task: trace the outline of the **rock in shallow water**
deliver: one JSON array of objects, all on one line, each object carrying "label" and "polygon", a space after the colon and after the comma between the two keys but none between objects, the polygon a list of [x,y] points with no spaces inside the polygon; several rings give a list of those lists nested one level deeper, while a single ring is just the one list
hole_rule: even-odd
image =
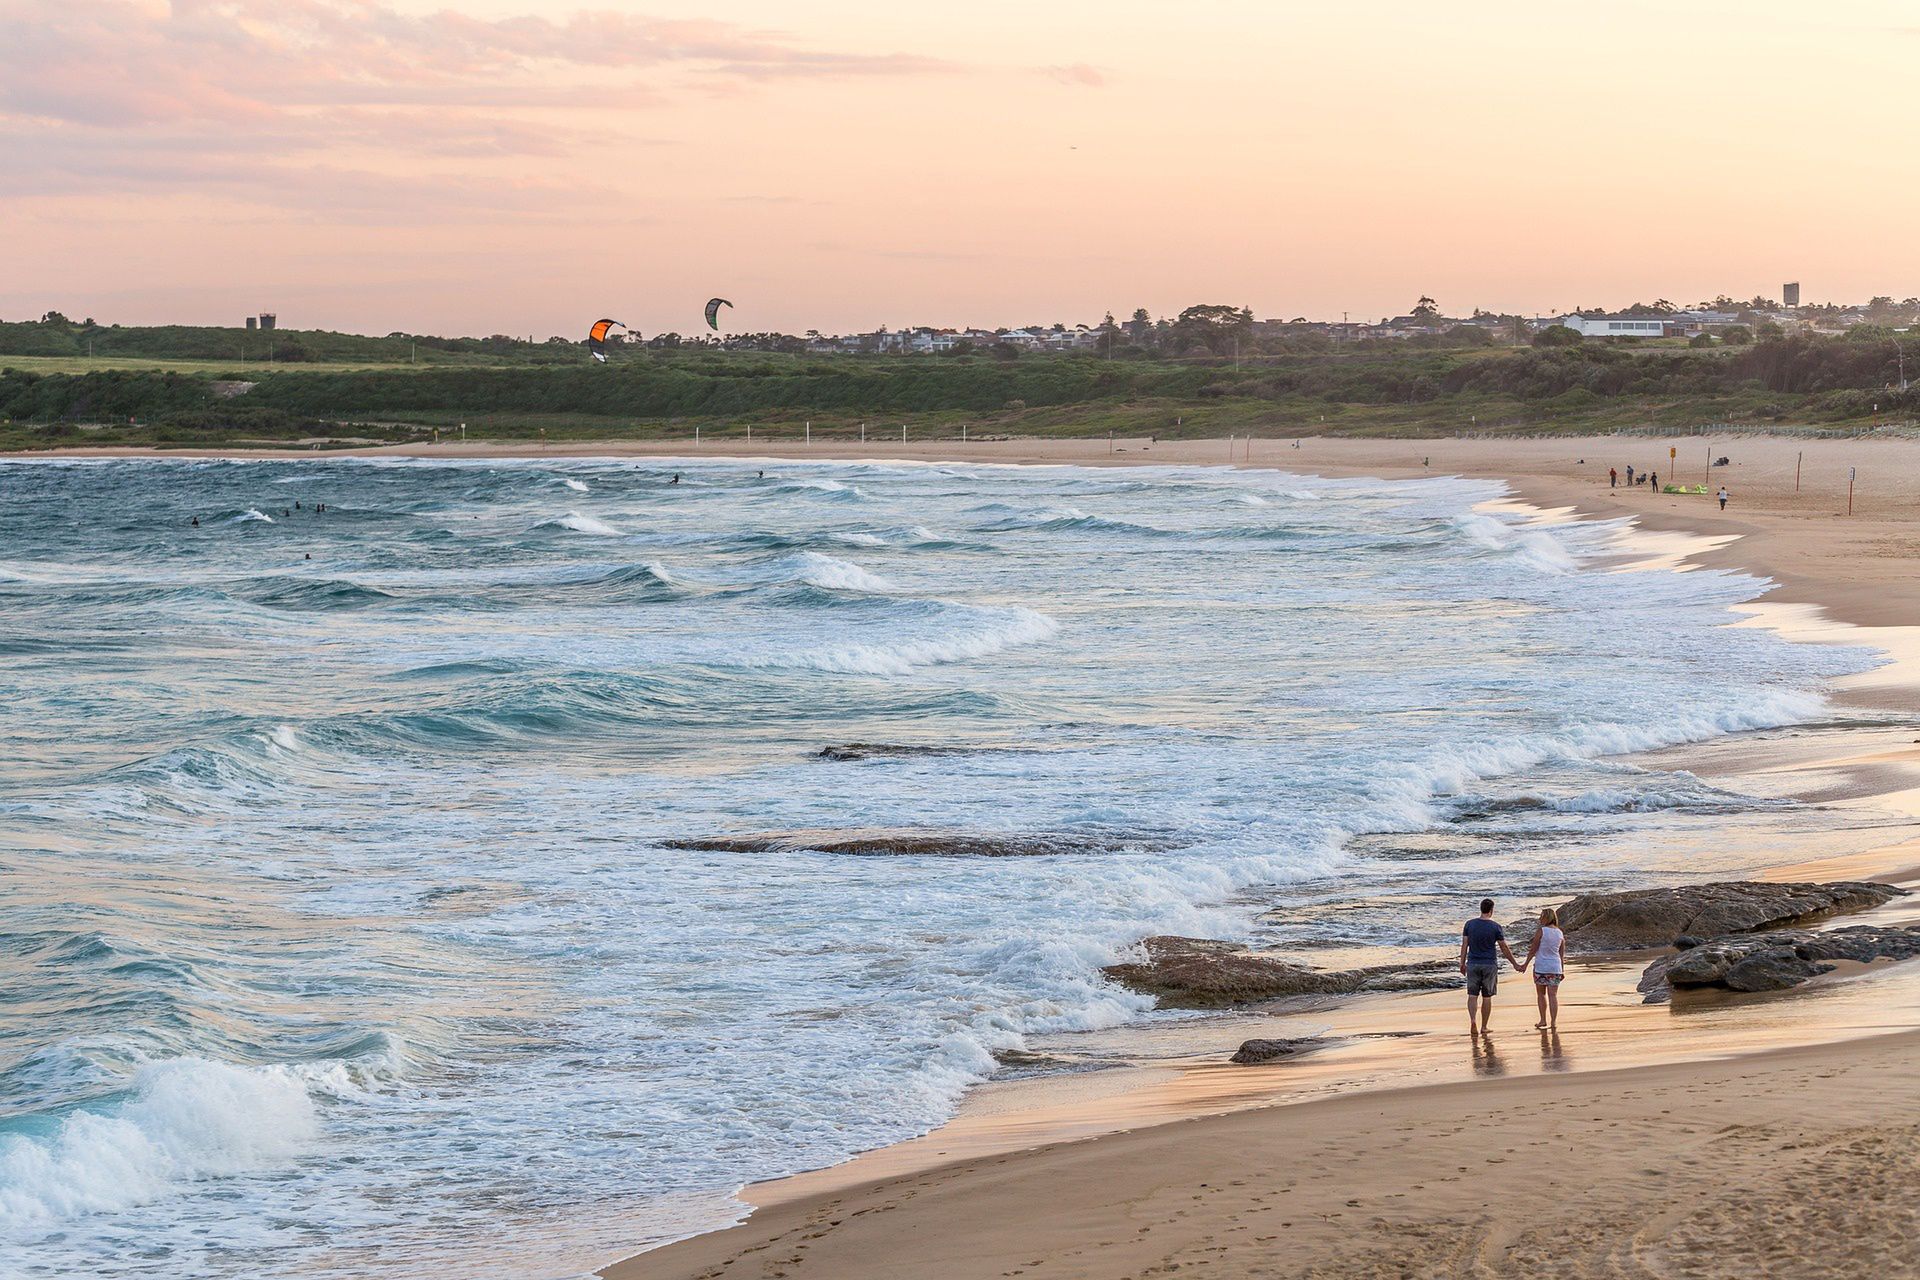
[{"label": "rock in shallow water", "polygon": [[1103,854],[1154,850],[1167,847],[1166,842],[1142,836],[1071,833],[993,833],[907,829],[832,829],[748,833],[710,837],[664,840],[665,847],[692,851],[751,853],[808,851],[869,856],[1015,857]]},{"label": "rock in shallow water", "polygon": [[[1573,951],[1621,951],[1667,946],[1680,937],[1707,938],[1795,924],[1821,917],[1878,906],[1906,892],[1892,886],[1869,882],[1791,883],[1733,881],[1624,892],[1581,895],[1559,909],[1559,917]],[[1510,931],[1518,938],[1530,938],[1536,925],[1528,921],[1515,924]]]},{"label": "rock in shallow water", "polygon": [[1455,966],[1444,961],[1380,966],[1344,971],[1318,970],[1266,952],[1223,941],[1157,935],[1142,942],[1146,960],[1109,966],[1103,970],[1109,978],[1153,997],[1164,1007],[1213,1008],[1306,995],[1331,995],[1433,988],[1450,985]]},{"label": "rock in shallow water", "polygon": [[1243,1065],[1256,1065],[1292,1057],[1321,1046],[1324,1042],[1316,1037],[1265,1039],[1258,1038],[1245,1041],[1229,1060],[1233,1063]]},{"label": "rock in shallow water", "polygon": [[1718,988],[1739,992],[1761,992],[1788,989],[1834,969],[1837,961],[1903,960],[1920,956],[1920,927],[1862,925],[1822,932],[1778,931],[1712,939],[1673,956],[1663,957],[1648,968],[1639,985],[1651,1003],[1666,999],[1674,989]]}]

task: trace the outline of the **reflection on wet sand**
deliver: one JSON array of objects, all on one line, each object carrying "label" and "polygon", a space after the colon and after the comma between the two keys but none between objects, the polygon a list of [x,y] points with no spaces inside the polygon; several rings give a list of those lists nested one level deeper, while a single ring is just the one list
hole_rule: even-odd
[{"label": "reflection on wet sand", "polygon": [[1572,1063],[1564,1050],[1559,1032],[1555,1030],[1544,1030],[1539,1033],[1542,1062],[1542,1070],[1547,1071],[1566,1071],[1572,1069]]}]

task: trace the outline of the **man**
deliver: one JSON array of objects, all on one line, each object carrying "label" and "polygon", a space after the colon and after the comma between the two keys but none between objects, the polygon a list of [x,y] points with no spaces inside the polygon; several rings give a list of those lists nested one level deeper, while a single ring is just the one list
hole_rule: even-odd
[{"label": "man", "polygon": [[[1481,900],[1479,917],[1465,922],[1459,956],[1460,971],[1466,978],[1470,1035],[1486,1033],[1493,999],[1497,991],[1498,957],[1502,953],[1517,971],[1521,966],[1509,947],[1500,924],[1493,919],[1494,901],[1489,898]],[[1476,1022],[1476,998],[1478,1003]]]},{"label": "man", "polygon": [[1617,488],[1619,473],[1617,468],[1610,468],[1609,473],[1610,489]]},{"label": "man", "polygon": [[1719,490],[1717,496],[1720,510],[1725,511],[1730,496],[1727,489],[1723,485]]}]

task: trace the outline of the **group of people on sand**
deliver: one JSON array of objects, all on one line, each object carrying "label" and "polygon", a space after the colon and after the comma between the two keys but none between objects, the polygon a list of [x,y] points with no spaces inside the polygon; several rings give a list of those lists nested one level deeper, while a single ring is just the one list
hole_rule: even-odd
[{"label": "group of people on sand", "polygon": [[1466,981],[1470,1036],[1487,1035],[1493,999],[1497,993],[1500,955],[1521,974],[1532,968],[1539,1016],[1535,1029],[1549,1032],[1557,1030],[1559,987],[1563,979],[1566,941],[1555,908],[1542,908],[1525,961],[1516,958],[1508,943],[1503,928],[1493,917],[1495,902],[1490,898],[1481,900],[1479,916],[1464,923],[1459,953],[1459,968]]},{"label": "group of people on sand", "polygon": [[[1657,471],[1639,473],[1637,477],[1633,466],[1629,464],[1626,468],[1626,481],[1629,487],[1642,483],[1648,484],[1653,492],[1660,492],[1660,483]],[[1721,511],[1725,511],[1730,499],[1730,493],[1724,484],[1719,487],[1715,496]],[[1609,488],[1617,488],[1620,480],[1620,471],[1616,468],[1609,468]],[[1715,466],[1727,464],[1727,459],[1723,457],[1716,462]]]}]

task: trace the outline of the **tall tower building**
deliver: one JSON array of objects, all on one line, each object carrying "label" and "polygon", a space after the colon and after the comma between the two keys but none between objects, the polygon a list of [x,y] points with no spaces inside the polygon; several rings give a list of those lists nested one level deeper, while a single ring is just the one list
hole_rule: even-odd
[{"label": "tall tower building", "polygon": [[1783,285],[1782,296],[1783,305],[1788,308],[1798,308],[1801,304],[1801,285],[1797,282],[1788,282]]}]

